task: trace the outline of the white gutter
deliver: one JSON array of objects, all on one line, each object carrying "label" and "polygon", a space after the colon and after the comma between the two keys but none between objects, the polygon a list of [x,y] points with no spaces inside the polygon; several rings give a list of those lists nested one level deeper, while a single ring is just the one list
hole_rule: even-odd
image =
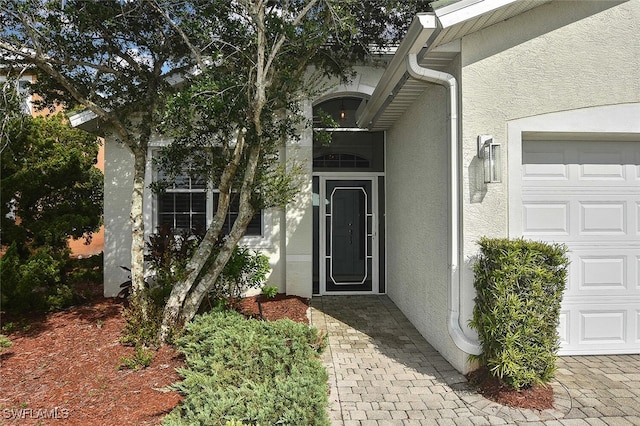
[{"label": "white gutter", "polygon": [[451,337],[457,347],[467,353],[477,355],[481,353],[481,349],[477,340],[471,338],[465,334],[460,325],[460,298],[462,282],[460,271],[460,267],[462,263],[461,242],[461,231],[462,217],[459,197],[461,182],[459,170],[459,145],[457,107],[458,93],[457,80],[453,75],[443,72],[422,67],[418,63],[416,53],[408,53],[406,61],[407,71],[411,77],[417,80],[444,86],[449,91],[449,136],[450,158],[450,178],[449,251],[449,269],[450,267],[448,302],[448,330]]}]

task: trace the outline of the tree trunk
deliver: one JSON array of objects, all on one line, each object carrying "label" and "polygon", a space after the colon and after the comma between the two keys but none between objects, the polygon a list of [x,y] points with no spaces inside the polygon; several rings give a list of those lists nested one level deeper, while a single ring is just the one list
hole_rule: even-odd
[{"label": "tree trunk", "polygon": [[134,173],[130,215],[132,235],[131,252],[131,267],[132,293],[134,297],[138,296],[143,292],[145,287],[144,278],[144,228],[143,205],[143,198],[145,181],[146,159],[146,150],[142,149],[133,149],[134,159]]},{"label": "tree trunk", "polygon": [[204,298],[217,281],[230,258],[234,249],[243,235],[246,228],[254,214],[252,208],[250,211],[239,215],[231,232],[218,253],[213,263],[207,272],[189,294],[184,303],[180,314],[179,323],[185,324],[192,320],[199,308]]},{"label": "tree trunk", "polygon": [[249,157],[247,166],[240,195],[240,199],[239,214],[235,221],[231,231],[210,267],[207,273],[197,284],[189,294],[183,305],[180,316],[180,323],[185,324],[191,320],[195,315],[207,293],[216,282],[225,266],[230,258],[234,249],[244,234],[248,225],[252,218],[255,212],[251,204],[251,194],[260,155],[260,150],[259,146],[252,146],[249,151]]},{"label": "tree trunk", "polygon": [[175,284],[164,308],[163,319],[159,334],[160,341],[165,342],[172,329],[182,325],[181,316],[181,311],[186,298],[201,276],[204,268],[215,249],[218,243],[228,210],[233,179],[236,174],[245,146],[245,130],[241,129],[238,133],[233,158],[224,169],[219,187],[219,197],[217,210],[212,223],[186,267],[188,274],[186,279],[179,283]]}]

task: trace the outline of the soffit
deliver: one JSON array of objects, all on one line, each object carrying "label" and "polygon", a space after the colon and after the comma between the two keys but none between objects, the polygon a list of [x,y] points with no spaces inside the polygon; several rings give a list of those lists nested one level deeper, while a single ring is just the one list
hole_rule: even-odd
[{"label": "soffit", "polygon": [[[466,17],[461,8],[467,2],[461,1],[436,10],[435,14],[439,17],[442,13],[442,22],[451,26],[442,27],[418,56],[420,66],[441,71],[445,71],[460,52],[460,40],[467,35],[530,10],[552,0],[519,0],[514,2],[509,2],[479,15],[462,19]],[[389,96],[388,100],[374,116],[372,121],[368,126],[370,130],[385,130],[391,127],[422,94],[429,84],[406,77],[406,72],[404,77],[398,82],[392,95],[379,94],[383,96]],[[474,5],[484,3],[475,1]],[[461,19],[460,22],[456,22],[456,18]]]},{"label": "soffit", "polygon": [[[439,46],[461,38],[467,35],[485,28],[523,13],[533,8],[549,2],[552,0],[518,0],[492,10],[470,19],[455,23],[453,25],[444,27],[432,44],[434,46]],[[447,8],[443,8],[436,11],[436,15],[440,16],[440,11]],[[456,6],[455,3],[452,7]]]}]

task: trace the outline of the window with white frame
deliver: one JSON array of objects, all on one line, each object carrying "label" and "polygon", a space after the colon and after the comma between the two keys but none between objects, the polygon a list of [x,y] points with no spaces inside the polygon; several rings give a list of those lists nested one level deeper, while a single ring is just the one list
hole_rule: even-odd
[{"label": "window with white frame", "polygon": [[[206,184],[203,179],[200,179],[183,174],[176,177],[172,184],[165,188],[165,190],[158,194],[157,212],[158,214],[158,225],[163,227],[167,225],[173,229],[182,230],[204,230],[207,223],[207,193]],[[159,180],[165,180],[166,176],[161,171],[159,174]]]},{"label": "window with white frame", "polygon": [[[172,229],[202,231],[209,225],[217,208],[219,196],[219,190],[208,190],[204,179],[191,176],[185,173],[178,176],[161,192],[157,196],[157,226],[169,225]],[[225,235],[230,232],[239,213],[239,201],[236,194],[232,194],[228,211],[222,231]],[[258,211],[248,225],[244,235],[250,236],[259,236],[263,234],[262,212]],[[158,172],[158,181],[167,180],[167,176],[163,172]]]}]

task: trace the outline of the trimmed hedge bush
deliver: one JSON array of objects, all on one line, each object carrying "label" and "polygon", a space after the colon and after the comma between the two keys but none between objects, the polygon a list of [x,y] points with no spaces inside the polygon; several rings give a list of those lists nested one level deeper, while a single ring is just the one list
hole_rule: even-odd
[{"label": "trimmed hedge bush", "polygon": [[562,296],[565,286],[568,264],[566,246],[524,240],[492,239],[484,238],[479,241],[481,252],[474,266],[475,278],[474,286],[477,293],[473,315],[470,326],[478,332],[483,354],[474,357],[494,375],[510,386],[516,389],[549,382],[555,373],[557,352],[559,345],[557,330]]},{"label": "trimmed hedge bush", "polygon": [[197,424],[202,425],[224,425],[230,422],[240,422],[255,425],[329,425],[326,409],[328,402],[328,376],[317,355],[324,347],[324,341],[313,328],[288,320],[268,322],[247,319],[235,311],[212,312],[199,316],[187,326],[186,333],[175,341],[180,351],[186,355],[187,368],[178,370],[185,380],[171,387],[186,396],[183,403],[162,420],[165,425]]}]

